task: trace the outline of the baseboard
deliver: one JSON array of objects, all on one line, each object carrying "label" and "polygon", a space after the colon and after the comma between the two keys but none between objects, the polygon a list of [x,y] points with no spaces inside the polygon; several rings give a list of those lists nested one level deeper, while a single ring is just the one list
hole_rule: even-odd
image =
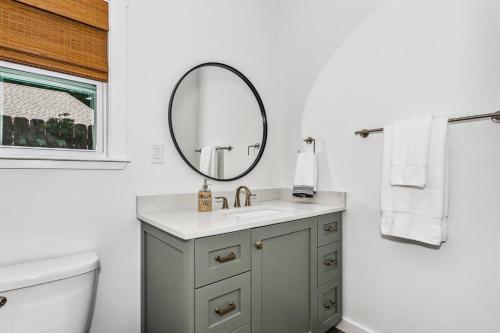
[{"label": "baseboard", "polygon": [[351,320],[347,318],[343,318],[343,320],[336,327],[346,333],[374,333],[376,332],[370,330]]}]

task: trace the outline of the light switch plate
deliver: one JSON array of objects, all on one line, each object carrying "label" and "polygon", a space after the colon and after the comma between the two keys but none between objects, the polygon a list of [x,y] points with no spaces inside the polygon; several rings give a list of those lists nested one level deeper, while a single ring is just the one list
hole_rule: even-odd
[{"label": "light switch plate", "polygon": [[150,147],[152,147],[151,154],[151,163],[154,164],[164,164],[165,160],[164,162],[165,153],[164,155],[165,147],[163,144],[154,144]]}]

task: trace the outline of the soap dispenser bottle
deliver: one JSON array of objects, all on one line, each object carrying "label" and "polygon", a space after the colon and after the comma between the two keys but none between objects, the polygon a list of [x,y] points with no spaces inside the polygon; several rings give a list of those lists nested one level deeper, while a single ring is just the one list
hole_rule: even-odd
[{"label": "soap dispenser bottle", "polygon": [[201,212],[211,212],[212,210],[212,192],[208,187],[207,179],[205,179],[204,182],[202,189],[198,192],[198,211]]}]

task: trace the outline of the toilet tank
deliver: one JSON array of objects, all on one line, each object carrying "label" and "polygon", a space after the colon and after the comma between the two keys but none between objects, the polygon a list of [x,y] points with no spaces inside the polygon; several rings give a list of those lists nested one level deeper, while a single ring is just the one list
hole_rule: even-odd
[{"label": "toilet tank", "polygon": [[84,253],[0,267],[0,332],[5,333],[87,333],[89,329],[94,302],[99,266],[98,256],[92,252]]}]

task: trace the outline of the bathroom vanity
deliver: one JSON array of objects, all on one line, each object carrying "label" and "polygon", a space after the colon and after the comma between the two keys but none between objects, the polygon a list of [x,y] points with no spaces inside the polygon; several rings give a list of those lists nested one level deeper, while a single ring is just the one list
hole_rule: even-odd
[{"label": "bathroom vanity", "polygon": [[[247,186],[239,186],[235,192],[217,193],[214,197],[222,200],[224,208],[228,208],[228,198],[234,199],[235,209],[221,209],[210,212],[197,213],[196,203],[203,203],[198,209],[202,211],[210,210],[210,193],[206,184],[203,188],[203,201],[199,201],[196,193],[138,197],[138,218],[141,222],[142,258],[142,332],[148,333],[325,333],[341,320],[342,308],[342,212],[345,208],[345,194],[332,192],[316,193],[313,199],[294,199],[288,189],[274,189],[251,191]],[[250,173],[260,161],[266,146],[268,128],[264,104],[255,87],[245,75],[234,67],[220,63],[204,63],[191,68],[179,79],[171,95],[168,118],[171,137],[179,155],[189,168],[205,178],[221,182],[237,180]],[[245,190],[245,207],[241,208],[240,191]],[[258,199],[257,205],[252,203],[255,194]]]},{"label": "bathroom vanity", "polygon": [[[342,249],[341,244],[343,203],[324,204],[273,200],[258,202],[255,206],[226,210],[219,210],[209,213],[197,213],[192,207],[165,211],[157,207],[152,212],[139,208],[138,217],[142,222],[143,290],[142,294],[143,314],[143,332],[185,333],[289,333],[326,332],[341,320],[342,310]],[[169,198],[170,203],[179,202],[180,198]]]}]

